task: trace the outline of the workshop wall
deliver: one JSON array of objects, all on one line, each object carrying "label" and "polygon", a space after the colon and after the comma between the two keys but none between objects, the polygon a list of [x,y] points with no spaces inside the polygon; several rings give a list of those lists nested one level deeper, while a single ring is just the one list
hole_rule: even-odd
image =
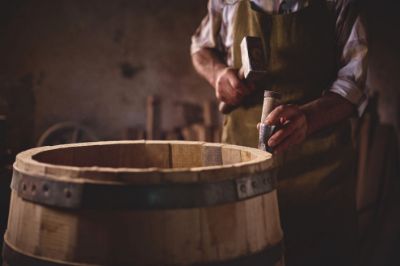
[{"label": "workshop wall", "polygon": [[[206,99],[213,99],[213,94],[208,85],[194,73],[190,61],[189,52],[190,36],[206,12],[206,0],[183,1],[179,0],[161,1],[134,0],[96,1],[61,0],[11,1],[2,0],[0,4],[0,115],[7,109],[10,126],[8,130],[16,143],[12,146],[28,147],[42,132],[52,124],[63,121],[76,121],[91,128],[102,139],[115,139],[120,137],[123,130],[128,127],[144,127],[146,95],[157,94],[163,98],[163,129],[171,129],[182,123],[183,119],[173,106],[176,101],[198,103]],[[400,128],[398,85],[398,61],[393,55],[398,53],[399,36],[391,33],[397,20],[396,8],[386,9],[395,2],[388,0],[377,7],[373,1],[367,1],[367,16],[370,32],[370,57],[369,88],[381,95],[379,109],[381,119]]]},{"label": "workshop wall", "polygon": [[[28,135],[33,131],[36,139],[50,125],[63,121],[74,121],[82,123],[98,134],[101,139],[118,139],[125,127],[144,127],[146,115],[145,110],[146,96],[157,93],[163,100],[163,128],[170,129],[182,122],[182,118],[177,116],[173,106],[176,101],[184,101],[196,103],[213,98],[213,93],[207,84],[196,75],[191,65],[189,53],[190,36],[206,12],[206,1],[156,0],[149,1],[145,0],[87,1],[72,0],[64,1],[38,0],[40,1],[1,1],[0,16],[0,59],[0,87],[8,102],[12,121],[19,121],[18,133]],[[27,96],[27,101],[15,100]]]}]

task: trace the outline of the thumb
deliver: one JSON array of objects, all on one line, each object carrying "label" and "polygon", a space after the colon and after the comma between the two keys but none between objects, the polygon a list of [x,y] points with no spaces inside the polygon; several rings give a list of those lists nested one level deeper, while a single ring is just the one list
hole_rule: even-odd
[{"label": "thumb", "polygon": [[239,79],[243,80],[244,79],[245,79],[244,71],[243,67],[241,67],[238,72],[238,75]]}]

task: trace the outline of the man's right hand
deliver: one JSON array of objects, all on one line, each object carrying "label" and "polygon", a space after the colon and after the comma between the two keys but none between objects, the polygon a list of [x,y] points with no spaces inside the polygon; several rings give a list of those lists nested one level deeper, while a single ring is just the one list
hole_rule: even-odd
[{"label": "man's right hand", "polygon": [[238,70],[232,68],[226,67],[218,72],[216,76],[215,88],[216,96],[219,100],[227,104],[232,105],[238,105],[242,101],[243,97],[251,92],[252,88],[248,86],[240,79],[240,75]]},{"label": "man's right hand", "polygon": [[233,68],[227,67],[221,59],[221,55],[214,49],[203,48],[192,55],[192,62],[197,72],[202,76],[214,87],[217,99],[229,105],[238,105],[245,95],[249,94],[253,91],[253,87],[246,84],[242,81],[243,75],[239,74],[239,71]]}]

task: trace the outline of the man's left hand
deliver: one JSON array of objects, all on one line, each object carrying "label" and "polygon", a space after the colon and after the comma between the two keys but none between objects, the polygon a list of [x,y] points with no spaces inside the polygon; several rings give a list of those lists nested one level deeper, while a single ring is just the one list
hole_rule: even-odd
[{"label": "man's left hand", "polygon": [[305,140],[307,133],[308,125],[306,116],[303,110],[299,107],[295,105],[282,105],[275,108],[267,117],[263,123],[270,125],[274,125],[278,127],[278,130],[272,135],[268,141],[268,146],[272,147],[276,153],[282,152],[297,144],[299,144]]}]

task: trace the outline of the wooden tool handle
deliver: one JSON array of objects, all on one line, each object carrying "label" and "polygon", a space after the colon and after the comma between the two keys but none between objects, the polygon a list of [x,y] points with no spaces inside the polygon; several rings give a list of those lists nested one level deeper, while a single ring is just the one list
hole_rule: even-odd
[{"label": "wooden tool handle", "polygon": [[233,110],[237,108],[237,106],[230,105],[225,103],[226,102],[220,102],[219,107],[218,107],[220,112],[223,114],[228,114],[232,112]]},{"label": "wooden tool handle", "polygon": [[259,122],[264,123],[265,120],[269,113],[271,113],[274,108],[276,107],[278,102],[281,98],[281,94],[276,92],[265,90],[264,95],[264,99],[262,111],[261,120],[261,121]]},{"label": "wooden tool handle", "polygon": [[280,94],[272,91],[268,91],[266,90],[264,94],[264,99],[262,112],[260,124],[259,129],[259,139],[258,148],[264,151],[270,152],[271,153],[273,152],[272,148],[267,145],[268,140],[274,132],[276,128],[274,125],[271,126],[264,123],[266,118],[271,111],[277,106],[279,99],[280,101],[281,96]]}]

